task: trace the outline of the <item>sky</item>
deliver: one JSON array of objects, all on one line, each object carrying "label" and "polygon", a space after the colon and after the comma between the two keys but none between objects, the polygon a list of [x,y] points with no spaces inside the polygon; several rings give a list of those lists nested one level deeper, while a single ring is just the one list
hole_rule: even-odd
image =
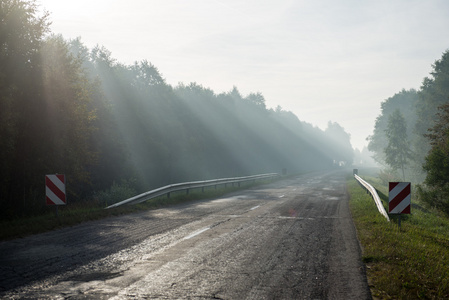
[{"label": "sky", "polygon": [[373,131],[376,117],[380,114],[380,103],[404,89],[419,89],[424,78],[430,76],[432,65],[449,47],[449,0],[313,0],[188,0],[80,0],[74,1],[52,0],[36,0],[50,15],[52,33],[61,34],[67,39],[80,38],[87,47],[104,46],[118,62],[129,65],[137,61],[147,60],[156,66],[167,82],[173,86],[195,82],[220,93],[230,91],[235,85],[244,97],[253,91],[262,93],[269,108],[280,106],[285,110],[293,112],[299,119],[325,130],[329,121],[338,123],[350,134],[353,147],[361,150],[368,143],[366,139]]}]

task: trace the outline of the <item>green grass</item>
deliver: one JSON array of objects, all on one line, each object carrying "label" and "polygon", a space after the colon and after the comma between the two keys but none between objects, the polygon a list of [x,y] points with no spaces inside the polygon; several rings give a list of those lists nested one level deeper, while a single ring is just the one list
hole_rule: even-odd
[{"label": "green grass", "polygon": [[[350,197],[350,207],[362,247],[362,256],[367,268],[368,279],[373,297],[380,299],[449,299],[449,220],[437,212],[426,210],[412,197],[412,215],[402,215],[401,226],[399,230],[396,216],[391,216],[391,223],[378,213],[377,208],[370,195],[365,192],[352,177],[347,182],[348,190]],[[377,189],[387,211],[388,194],[387,187],[382,185],[377,178],[362,176]]]},{"label": "green grass", "polygon": [[188,195],[185,191],[172,192],[169,198],[166,196],[161,196],[136,205],[125,205],[109,209],[104,209],[104,205],[92,202],[78,203],[58,207],[58,216],[56,216],[56,209],[53,205],[46,208],[46,213],[35,216],[18,217],[18,218],[0,221],[0,240],[7,240],[44,232],[60,228],[72,226],[83,222],[121,215],[173,205],[197,200],[214,198],[235,191],[270,182],[269,180],[259,180],[255,182],[241,183],[241,187],[233,186],[228,184],[226,188],[222,185],[217,187],[206,187],[203,193],[201,188],[190,190]]}]

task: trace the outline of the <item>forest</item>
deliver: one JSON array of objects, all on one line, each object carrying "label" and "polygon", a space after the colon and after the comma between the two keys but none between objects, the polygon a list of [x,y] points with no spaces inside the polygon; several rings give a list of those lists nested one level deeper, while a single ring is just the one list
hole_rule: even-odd
[{"label": "forest", "polygon": [[384,170],[382,174],[384,181],[409,181],[416,185],[417,196],[426,204],[449,215],[449,63],[449,50],[446,50],[432,65],[432,70],[429,77],[425,77],[419,90],[412,89],[408,90],[403,89],[381,103],[381,114],[377,117],[372,135],[368,137],[369,144],[367,148],[374,153],[374,159],[383,166]]},{"label": "forest", "polygon": [[45,211],[45,196],[44,175],[57,173],[66,175],[68,203],[96,201],[113,189],[124,192],[118,193],[121,198],[168,184],[178,182],[242,176],[287,170],[290,174],[352,165],[354,154],[350,141],[350,135],[337,123],[329,122],[326,131],[298,119],[294,114],[281,108],[267,108],[264,96],[258,92],[242,95],[236,87],[230,87],[230,91],[218,94],[196,82],[174,86],[169,85],[158,68],[146,60],[127,65],[118,62],[106,48],[99,46],[89,50],[80,39],[66,40],[61,36],[52,34],[49,29],[50,22],[48,13],[39,14],[35,1],[15,0],[3,0],[0,6],[0,215],[5,218]]}]

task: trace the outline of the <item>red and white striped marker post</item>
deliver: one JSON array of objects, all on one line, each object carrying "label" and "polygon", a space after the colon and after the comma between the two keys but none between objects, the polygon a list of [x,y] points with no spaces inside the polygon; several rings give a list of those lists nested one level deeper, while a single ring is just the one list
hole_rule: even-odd
[{"label": "red and white striped marker post", "polygon": [[61,174],[57,174],[53,175],[45,175],[46,197],[46,205],[66,205],[66,198],[65,179],[65,175]]},{"label": "red and white striped marker post", "polygon": [[399,214],[398,225],[400,228],[401,220],[401,214],[410,214],[411,200],[411,182],[389,182],[389,214]]}]

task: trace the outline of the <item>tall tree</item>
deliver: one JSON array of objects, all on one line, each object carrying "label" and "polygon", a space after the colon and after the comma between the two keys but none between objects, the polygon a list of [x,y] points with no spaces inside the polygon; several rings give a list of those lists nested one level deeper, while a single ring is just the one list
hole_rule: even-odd
[{"label": "tall tree", "polygon": [[388,125],[385,131],[388,143],[384,151],[385,153],[385,159],[386,163],[396,170],[401,168],[404,181],[405,179],[405,168],[408,160],[412,158],[410,147],[410,143],[407,137],[407,131],[406,122],[404,118],[399,109],[396,109],[390,116],[388,119]]},{"label": "tall tree", "polygon": [[382,165],[385,165],[385,156],[384,147],[388,143],[385,131],[388,125],[388,119],[397,108],[405,118],[407,126],[407,134],[410,138],[415,136],[413,130],[417,119],[415,106],[418,99],[418,93],[415,89],[407,90],[403,89],[403,90],[382,102],[381,105],[381,114],[376,118],[375,125],[373,132],[367,139],[369,141],[368,148],[372,153],[373,151],[375,161]]},{"label": "tall tree", "polygon": [[354,157],[354,151],[350,142],[350,134],[346,132],[342,126],[335,122],[330,122],[329,120],[325,133],[330,142],[329,144],[328,152],[330,157],[334,162],[334,163],[339,165],[342,164],[348,166],[352,165]]},{"label": "tall tree", "polygon": [[447,104],[440,106],[436,124],[430,129],[428,134],[424,135],[430,140],[431,149],[426,157],[426,161],[423,167],[427,172],[427,176],[425,181],[428,185],[442,188],[449,187],[449,102]]},{"label": "tall tree", "polygon": [[[62,173],[63,172],[70,176],[71,187],[81,191],[81,187],[76,185],[88,183],[90,179],[89,166],[94,163],[95,154],[92,148],[91,136],[94,130],[93,123],[97,117],[96,112],[92,106],[92,97],[98,87],[88,80],[81,67],[82,61],[71,54],[68,45],[61,36],[51,36],[45,40],[41,49],[42,63],[43,97],[42,108],[39,115],[36,111],[33,119],[47,126],[41,129],[45,132],[40,134],[39,146],[44,147],[41,156],[45,166],[41,166],[44,170]],[[39,120],[42,116],[45,120]]]},{"label": "tall tree", "polygon": [[431,146],[430,146],[426,137],[424,135],[428,133],[428,129],[434,127],[436,119],[435,117],[438,112],[438,107],[442,106],[449,102],[449,50],[446,50],[440,59],[435,61],[432,65],[432,70],[429,77],[424,78],[421,88],[419,92],[419,97],[416,106],[417,115],[418,119],[414,128],[417,134],[417,138],[414,143],[414,147],[416,155],[416,159],[420,166],[425,162],[425,158]]},{"label": "tall tree", "polygon": [[[6,206],[11,197],[12,186],[16,192],[19,188],[24,194],[26,190],[23,186],[25,167],[29,161],[19,161],[20,165],[17,165],[17,154],[22,151],[20,144],[25,142],[23,134],[23,129],[31,131],[33,127],[30,121],[33,109],[40,96],[41,72],[41,65],[40,48],[49,26],[47,13],[39,15],[36,1],[12,0],[1,0],[0,5],[0,196],[0,206]],[[29,144],[28,149],[33,148]]]},{"label": "tall tree", "polygon": [[443,211],[447,214],[449,214],[449,135],[449,102],[439,107],[439,111],[435,125],[429,130],[429,133],[425,135],[429,140],[431,145],[431,149],[425,159],[423,167],[427,174],[425,181],[426,186],[424,187],[420,186],[419,191],[420,198],[426,203]]},{"label": "tall tree", "polygon": [[87,103],[91,111],[95,111],[96,117],[92,123],[93,128],[90,143],[92,148],[91,152],[96,153],[96,164],[90,164],[89,170],[93,191],[105,190],[111,187],[114,182],[123,182],[133,177],[132,168],[130,167],[124,141],[121,137],[117,121],[113,114],[113,106],[110,100],[106,96],[102,88],[102,84],[97,73],[95,72],[95,68],[90,51],[81,41],[81,37],[69,41],[69,49],[72,56],[81,64],[82,68],[83,76],[89,80],[88,85],[88,89],[91,100]]}]

